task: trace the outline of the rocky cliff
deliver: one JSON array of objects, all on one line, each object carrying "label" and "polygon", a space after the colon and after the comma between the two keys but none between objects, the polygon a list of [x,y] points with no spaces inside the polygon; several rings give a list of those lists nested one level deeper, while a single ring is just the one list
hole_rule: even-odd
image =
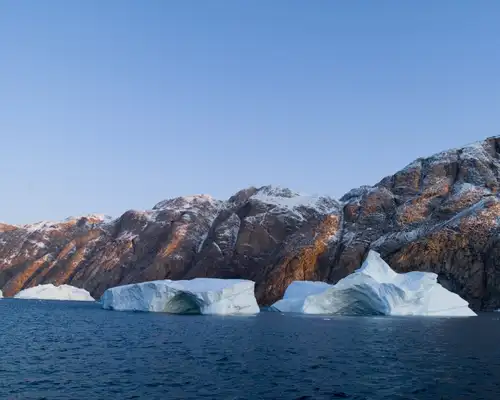
[{"label": "rocky cliff", "polygon": [[69,284],[87,289],[95,297],[99,297],[106,288],[120,284],[157,279],[177,279],[198,277],[245,278],[255,280],[258,300],[264,305],[279,299],[292,280],[321,280],[335,282],[357,268],[370,248],[375,249],[399,272],[414,270],[438,272],[441,283],[469,301],[475,309],[500,308],[500,202],[498,194],[500,183],[500,138],[490,138],[485,141],[417,160],[375,185],[352,190],[338,201],[328,197],[305,196],[287,189],[269,186],[242,190],[226,201],[219,201],[205,195],[182,197],[160,202],[149,211],[128,211],[116,220],[97,215],[69,219],[57,223],[45,222],[20,226],[0,224],[0,286],[5,296],[11,296],[22,289],[43,283]]}]

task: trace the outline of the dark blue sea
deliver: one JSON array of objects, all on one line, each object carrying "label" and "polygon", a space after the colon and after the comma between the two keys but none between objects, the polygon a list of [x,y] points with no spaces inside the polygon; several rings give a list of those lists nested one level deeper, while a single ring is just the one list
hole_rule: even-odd
[{"label": "dark blue sea", "polygon": [[484,314],[476,318],[420,318],[352,317],[332,318],[266,313],[251,317],[176,316],[161,314],[104,311],[96,304],[68,302],[2,299],[0,303],[0,399],[342,399],[500,399],[500,314]]}]

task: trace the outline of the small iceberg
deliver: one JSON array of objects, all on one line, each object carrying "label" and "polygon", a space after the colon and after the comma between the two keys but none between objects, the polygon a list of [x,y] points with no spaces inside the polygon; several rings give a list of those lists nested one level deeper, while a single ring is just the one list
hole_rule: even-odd
[{"label": "small iceberg", "polygon": [[95,301],[95,299],[91,296],[89,292],[83,289],[68,285],[65,284],[58,286],[51,284],[44,284],[23,290],[17,293],[13,298],[22,299],[56,300],[71,301]]},{"label": "small iceberg", "polygon": [[169,280],[161,280],[132,284],[110,288],[105,291],[100,300],[103,308],[111,310],[126,311],[163,312],[175,314],[204,314],[221,315],[256,314],[260,311],[254,293],[255,282],[248,280],[204,278],[194,278],[196,279],[175,281]]},{"label": "small iceberg", "polygon": [[447,290],[437,282],[437,274],[425,272],[412,272],[401,274],[395,273],[376,251],[370,251],[363,264],[358,270],[333,285],[322,282],[300,281],[293,281],[285,291],[284,298],[271,306],[282,312],[292,312],[310,314],[352,315],[433,316],[476,316],[477,314],[470,309],[467,302],[456,294]]}]

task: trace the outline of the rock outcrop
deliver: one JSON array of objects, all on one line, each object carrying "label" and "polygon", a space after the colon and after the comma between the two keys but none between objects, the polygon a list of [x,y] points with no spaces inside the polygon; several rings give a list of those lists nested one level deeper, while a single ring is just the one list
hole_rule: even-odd
[{"label": "rock outcrop", "polygon": [[369,249],[377,251],[397,272],[426,271],[437,273],[441,284],[467,300],[475,310],[500,308],[500,200],[498,194],[500,183],[500,138],[490,138],[484,141],[416,160],[394,175],[385,178],[377,184],[352,190],[337,201],[328,197],[304,196],[286,189],[269,186],[242,190],[224,202],[205,195],[182,197],[161,202],[148,211],[128,211],[116,220],[97,215],[71,218],[59,223],[44,222],[21,226],[0,224],[0,286],[5,296],[12,296],[23,289],[46,283],[67,284],[84,288],[97,298],[108,288],[119,285],[161,279],[188,279],[196,277],[236,278],[255,280],[257,300],[267,306],[282,297],[285,289],[292,281],[301,280],[336,282],[360,266]]}]

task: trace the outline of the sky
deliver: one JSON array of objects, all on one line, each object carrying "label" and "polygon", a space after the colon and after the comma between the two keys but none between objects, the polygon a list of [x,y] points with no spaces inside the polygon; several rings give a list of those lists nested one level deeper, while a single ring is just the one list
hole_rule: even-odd
[{"label": "sky", "polygon": [[387,1],[272,0],[149,1],[125,0],[0,0],[0,191],[0,221],[19,224],[44,220],[60,220],[72,215],[102,213],[117,216],[129,209],[147,209],[163,199],[205,192],[223,200],[244,187],[274,184],[312,194],[327,194],[338,198],[353,187],[374,183],[404,167],[413,159],[500,134],[500,2],[495,0]]}]

